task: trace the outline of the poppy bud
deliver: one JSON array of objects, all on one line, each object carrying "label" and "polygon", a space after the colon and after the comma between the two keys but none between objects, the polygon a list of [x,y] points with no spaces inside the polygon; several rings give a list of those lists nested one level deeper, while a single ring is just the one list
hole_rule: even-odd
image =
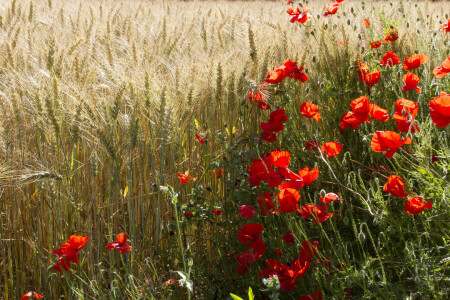
[{"label": "poppy bud", "polygon": [[420,30],[417,29],[417,33],[420,34]]},{"label": "poppy bud", "polygon": [[362,38],[361,34],[358,34],[358,39],[361,40]]},{"label": "poppy bud", "polygon": [[408,29],[410,26],[409,22],[406,22],[408,23],[406,24]]},{"label": "poppy bud", "polygon": [[313,55],[312,60],[313,64],[314,63],[316,62],[316,57],[317,56]]},{"label": "poppy bud", "polygon": [[391,1],[390,4],[391,8],[393,5],[393,3]]},{"label": "poppy bud", "polygon": [[363,46],[361,49],[361,53],[363,53],[365,51],[365,47]]},{"label": "poppy bud", "polygon": [[351,7],[351,12],[354,13],[354,9],[355,8]]},{"label": "poppy bud", "polygon": [[347,22],[348,25],[352,24],[351,23],[350,19],[348,19]]},{"label": "poppy bud", "polygon": [[375,180],[375,184],[377,188],[378,187],[380,186],[379,179],[377,177],[373,180]]},{"label": "poppy bud", "polygon": [[311,31],[311,35],[315,36],[314,35],[314,31]]},{"label": "poppy bud", "polygon": [[406,115],[406,111],[404,107],[401,112],[401,113],[404,117]]}]

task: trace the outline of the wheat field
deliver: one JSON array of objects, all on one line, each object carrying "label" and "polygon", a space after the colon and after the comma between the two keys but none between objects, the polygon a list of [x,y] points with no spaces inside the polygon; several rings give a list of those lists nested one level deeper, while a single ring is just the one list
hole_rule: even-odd
[{"label": "wheat field", "polygon": [[[0,3],[0,260],[0,299],[17,299],[28,291],[39,291],[52,299],[220,299],[234,283],[223,286],[219,279],[235,277],[220,267],[230,243],[223,240],[236,230],[232,221],[216,221],[206,212],[238,204],[247,166],[229,163],[234,157],[245,157],[257,146],[248,143],[259,134],[259,122],[266,117],[247,102],[248,91],[256,88],[270,70],[280,65],[288,58],[308,67],[309,85],[291,85],[298,93],[293,102],[316,98],[326,107],[323,114],[331,116],[341,105],[332,102],[346,93],[337,92],[346,78],[355,78],[354,63],[367,57],[368,43],[379,37],[363,29],[363,19],[368,18],[374,28],[382,29],[385,24],[397,25],[401,37],[393,47],[403,58],[416,51],[429,54],[428,75],[450,52],[449,36],[439,32],[439,23],[448,19],[448,2],[412,1],[345,1],[337,15],[325,18],[323,13],[326,1],[306,1],[315,22],[299,25],[290,23],[285,1],[232,1],[159,1],[5,0]],[[51,270],[56,256],[51,253],[73,234],[88,235],[90,239],[77,266],[62,275]],[[169,289],[162,284],[177,275],[173,271],[192,269],[196,266],[193,293],[180,288]],[[122,256],[104,251],[104,246],[120,232],[127,232],[134,251]],[[205,214],[204,220],[191,225],[181,216],[192,207]],[[194,182],[181,186],[176,173],[187,171],[199,178]],[[340,121],[336,111],[336,117],[316,132],[332,137],[337,135],[327,129]],[[161,190],[160,186],[172,186],[179,194],[177,203]],[[212,171],[226,165],[226,180],[218,179]],[[274,88],[267,91],[268,101],[279,96],[283,89]],[[311,124],[299,121],[295,130],[312,131]],[[204,146],[194,137],[201,135],[207,142]],[[440,86],[448,91],[449,83],[447,78]],[[430,80],[424,79],[422,83],[436,88]],[[442,133],[445,146],[449,128]],[[326,78],[339,78],[342,83],[334,83]],[[297,145],[285,138],[290,147]]]}]

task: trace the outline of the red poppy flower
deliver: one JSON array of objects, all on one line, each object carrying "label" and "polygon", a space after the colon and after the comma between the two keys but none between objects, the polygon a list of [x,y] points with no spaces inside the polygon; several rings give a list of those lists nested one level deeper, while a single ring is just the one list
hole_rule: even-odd
[{"label": "red poppy flower", "polygon": [[263,216],[267,216],[269,212],[272,212],[275,205],[271,197],[272,197],[273,193],[271,192],[267,192],[262,195],[258,196],[258,203],[261,207],[262,210],[261,213]]},{"label": "red poppy flower", "polygon": [[359,74],[358,78],[360,81],[364,81],[365,76],[370,73],[369,67],[368,65],[362,62],[359,62],[357,66],[357,70]]},{"label": "red poppy flower", "polygon": [[185,173],[183,174],[179,172],[177,174],[178,179],[179,177],[180,183],[181,184],[186,184],[193,181],[197,180],[197,177],[190,178],[189,175],[189,171],[185,171]]},{"label": "red poppy flower", "polygon": [[321,205],[307,204],[302,206],[302,217],[306,219],[310,217],[312,215],[316,224],[322,223],[333,216],[333,213],[326,213],[328,206],[326,205]]},{"label": "red poppy flower", "polygon": [[274,252],[277,257],[281,257],[282,256],[281,253],[281,249],[279,248],[277,248]]},{"label": "red poppy flower", "polygon": [[177,285],[177,283],[174,279],[171,279],[167,280],[167,281],[163,283],[163,286],[173,285]]},{"label": "red poppy flower", "polygon": [[251,164],[249,168],[249,172],[251,175],[250,179],[249,177],[250,182],[255,185],[259,185],[260,181],[264,181],[268,182],[270,179],[270,175],[274,174],[274,169],[270,166],[267,165],[263,160],[259,159],[253,159],[253,161],[252,166]]},{"label": "red poppy flower", "polygon": [[441,66],[437,67],[434,69],[433,70],[433,74],[434,74],[436,78],[442,78],[448,74],[449,72],[450,74],[450,56],[449,56],[442,62]]},{"label": "red poppy flower", "polygon": [[216,215],[219,216],[221,214],[222,210],[220,209],[218,210],[212,210],[211,212]]},{"label": "red poppy flower", "polygon": [[309,240],[311,241],[305,241],[301,243],[301,248],[300,252],[299,257],[300,262],[311,262],[316,256],[317,255],[320,244],[319,242],[314,240]]},{"label": "red poppy flower", "polygon": [[88,236],[73,235],[69,237],[69,238],[67,243],[63,243],[60,249],[57,249],[52,252],[53,254],[58,256],[58,262],[54,264],[53,269],[61,273],[63,268],[67,272],[68,271],[72,262],[78,264],[78,259],[79,255],[78,251],[84,248],[89,238]]},{"label": "red poppy flower", "polygon": [[276,168],[286,168],[289,166],[290,162],[290,152],[286,151],[281,151],[277,150],[270,153],[269,158],[270,164],[271,164]]},{"label": "red poppy flower", "polygon": [[369,106],[369,116],[377,120],[385,122],[389,120],[389,114],[387,110],[383,109],[375,104],[374,103],[370,103]]},{"label": "red poppy flower", "polygon": [[276,141],[276,136],[273,132],[269,131],[263,131],[262,136],[263,140],[268,141],[266,142],[272,143]]},{"label": "red poppy flower", "polygon": [[445,34],[446,33],[450,32],[450,19],[448,19],[448,23],[446,23],[440,24],[440,29],[444,30]]},{"label": "red poppy flower", "polygon": [[251,254],[254,260],[255,261],[259,259],[264,255],[265,251],[267,248],[266,246],[261,238],[257,238],[246,245],[246,247],[247,251]]},{"label": "red poppy flower", "polygon": [[200,135],[197,134],[195,135],[197,139],[201,144],[205,145],[205,141],[202,139]]},{"label": "red poppy flower", "polygon": [[274,70],[269,72],[266,77],[265,80],[265,82],[270,83],[279,83],[285,78],[283,69],[276,69]]},{"label": "red poppy flower", "polygon": [[364,77],[364,81],[367,87],[370,88],[378,82],[380,78],[381,73],[379,71],[375,71],[373,72],[368,74]]},{"label": "red poppy flower", "polygon": [[311,13],[310,15],[307,8],[304,8],[303,12],[300,12],[299,8],[298,7],[295,11],[290,8],[287,11],[289,15],[293,16],[290,21],[292,23],[296,22],[304,24],[305,23],[311,18]]},{"label": "red poppy flower", "polygon": [[311,148],[312,149],[315,151],[318,151],[320,147],[320,144],[318,140],[307,140],[306,143],[305,150],[307,150]]},{"label": "red poppy flower", "polygon": [[[414,120],[409,117],[409,118],[403,121],[400,121],[397,125],[398,132],[399,131],[405,133],[411,132],[412,133],[419,132],[420,130],[419,126],[416,124]],[[408,149],[407,151],[409,151]]]},{"label": "red poppy flower", "polygon": [[127,252],[132,250],[132,248],[130,245],[126,244],[127,240],[127,234],[125,233],[118,233],[116,237],[116,241],[112,242],[109,242],[105,248],[109,251],[110,250],[115,249],[123,254]]},{"label": "red poppy flower", "polygon": [[300,199],[300,195],[298,191],[294,189],[288,188],[281,190],[278,195],[279,207],[275,212],[279,211],[287,213],[295,212],[295,211],[299,212],[298,205],[298,203]]},{"label": "red poppy flower", "polygon": [[402,132],[407,132],[411,131],[413,133],[416,131],[420,131],[418,127],[413,121],[418,112],[418,103],[407,99],[401,98],[396,101],[396,111],[393,116],[397,125],[397,129]]},{"label": "red poppy flower", "polygon": [[421,87],[420,89],[417,85],[419,84],[420,80],[419,76],[413,73],[409,72],[408,73],[404,75],[403,80],[405,84],[402,89],[403,89],[404,92],[413,90],[415,89],[418,94],[421,92]]},{"label": "red poppy flower", "polygon": [[323,300],[322,294],[321,291],[314,291],[313,293],[309,295],[305,295],[298,299],[301,300]]},{"label": "red poppy flower", "polygon": [[426,55],[420,54],[413,54],[413,55],[405,59],[403,63],[403,69],[408,71],[419,67],[422,64],[427,62],[428,61],[428,57]]},{"label": "red poppy flower", "polygon": [[408,199],[405,203],[404,210],[406,214],[415,215],[423,212],[425,208],[430,209],[432,209],[432,205],[431,201],[427,201],[424,205],[424,199],[421,197],[415,197]]},{"label": "red poppy flower", "polygon": [[432,120],[435,126],[443,128],[450,124],[450,95],[442,91],[439,96],[431,100],[429,104],[430,114]]},{"label": "red poppy flower", "polygon": [[326,5],[326,11],[324,15],[325,17],[331,14],[335,14],[337,11],[339,7],[339,3],[330,3]]},{"label": "red poppy flower", "polygon": [[194,217],[193,213],[189,211],[185,214],[185,218],[189,219]]},{"label": "red poppy flower", "polygon": [[389,51],[382,57],[384,58],[380,61],[380,65],[385,66],[389,66],[391,67],[400,63],[400,60],[395,52],[391,51]]},{"label": "red poppy flower", "polygon": [[303,184],[306,186],[308,186],[312,184],[312,182],[316,180],[319,175],[319,171],[318,168],[315,168],[310,171],[308,166],[298,171],[298,175],[303,179]]},{"label": "red poppy flower", "polygon": [[319,121],[321,116],[319,110],[318,106],[310,102],[304,102],[300,107],[300,111],[302,115],[308,118],[312,118],[317,121]]},{"label": "red poppy flower", "polygon": [[221,168],[213,170],[213,173],[217,179],[221,178],[223,174],[223,168]]},{"label": "red poppy flower", "polygon": [[345,1],[343,0],[333,0],[333,2],[337,3],[341,3]]},{"label": "red poppy flower", "polygon": [[350,111],[343,115],[340,121],[340,128],[342,132],[347,128],[355,129],[365,121],[370,122],[367,117],[367,115],[359,114],[354,113],[356,112]]},{"label": "red poppy flower", "polygon": [[384,186],[383,189],[384,192],[390,193],[393,195],[397,197],[407,197],[408,195],[409,194],[405,193],[405,188],[403,179],[399,176],[395,175],[390,175],[387,182]]},{"label": "red poppy flower", "polygon": [[260,224],[245,224],[238,232],[238,238],[240,242],[241,243],[245,243],[248,241],[252,241],[258,239],[262,233],[264,229],[262,225]]},{"label": "red poppy flower", "polygon": [[366,18],[364,19],[363,19],[365,27],[368,28],[370,27],[370,23],[368,19]]},{"label": "red poppy flower", "polygon": [[338,143],[334,141],[332,142],[328,142],[323,144],[321,148],[322,153],[327,156],[329,157],[333,157],[338,155],[341,151],[344,145],[342,143],[341,145]]},{"label": "red poppy flower", "polygon": [[327,193],[325,196],[325,197],[320,196],[319,200],[323,203],[328,204],[333,201],[337,201],[340,200],[339,196],[334,193]]},{"label": "red poppy flower", "polygon": [[399,37],[398,35],[398,31],[395,31],[391,29],[386,36],[384,40],[384,42],[390,41],[392,42],[396,41]]},{"label": "red poppy flower", "polygon": [[21,300],[26,300],[30,298],[30,297],[34,297],[36,299],[43,299],[43,295],[41,295],[35,292],[30,291],[30,292],[27,293],[21,297]]},{"label": "red poppy flower", "polygon": [[268,122],[261,122],[261,124],[260,126],[263,131],[278,132],[279,132],[283,131],[284,127],[282,122],[276,120],[270,119],[269,118]]},{"label": "red poppy flower", "polygon": [[246,219],[250,219],[253,215],[255,212],[255,208],[251,206],[245,205],[243,205],[239,207],[238,211],[241,216]]},{"label": "red poppy flower", "polygon": [[295,242],[295,236],[289,231],[287,231],[285,235],[283,237],[284,242],[289,245],[293,245]]},{"label": "red poppy flower", "polygon": [[263,269],[257,274],[262,278],[270,276],[277,275],[280,282],[280,290],[289,291],[294,290],[296,286],[295,282],[297,278],[302,278],[306,273],[310,265],[307,261],[303,263],[297,260],[289,267],[273,259],[267,259],[265,263],[267,268]]},{"label": "red poppy flower", "polygon": [[371,47],[372,49],[376,49],[380,47],[381,46],[383,42],[381,40],[377,41],[371,42]]},{"label": "red poppy flower", "polygon": [[374,135],[371,142],[371,146],[372,150],[376,152],[380,152],[387,151],[384,155],[385,157],[390,158],[394,155],[398,148],[399,148],[405,144],[411,144],[412,142],[410,138],[408,137],[402,140],[401,136],[398,133],[390,131],[377,131]]}]

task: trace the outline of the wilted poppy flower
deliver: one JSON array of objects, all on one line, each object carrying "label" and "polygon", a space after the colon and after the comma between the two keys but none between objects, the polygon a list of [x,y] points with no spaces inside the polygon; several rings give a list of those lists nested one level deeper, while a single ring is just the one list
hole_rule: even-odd
[{"label": "wilted poppy flower", "polygon": [[375,71],[373,72],[368,74],[364,77],[364,81],[367,87],[370,88],[378,82],[380,78],[381,73],[379,71]]},{"label": "wilted poppy flower", "polygon": [[288,231],[283,237],[284,242],[289,245],[293,245],[295,241],[295,236],[290,232],[292,231]]},{"label": "wilted poppy flower", "polygon": [[430,114],[432,120],[435,126],[443,128],[450,124],[450,95],[442,91],[439,96],[431,100],[429,104]]},{"label": "wilted poppy flower", "polygon": [[298,203],[300,199],[300,195],[298,191],[294,189],[288,188],[281,190],[278,195],[279,207],[275,212],[279,211],[287,213],[291,213],[296,211],[299,212],[298,205]]},{"label": "wilted poppy flower", "polygon": [[383,189],[384,192],[390,193],[393,195],[397,197],[407,197],[408,195],[409,194],[405,193],[405,188],[403,179],[399,176],[395,175],[390,175],[387,182],[384,186]]},{"label": "wilted poppy flower", "polygon": [[305,150],[307,150],[311,148],[312,149],[315,151],[318,151],[320,147],[320,144],[318,140],[307,140],[306,143]]},{"label": "wilted poppy flower", "polygon": [[212,210],[211,212],[216,215],[219,216],[221,214],[222,210],[220,209],[218,210]]},{"label": "wilted poppy flower", "polygon": [[258,203],[261,207],[262,210],[261,213],[263,216],[267,216],[269,212],[272,212],[275,205],[272,199],[273,192],[267,192],[262,195],[258,196]]},{"label": "wilted poppy flower", "polygon": [[241,216],[246,219],[250,219],[253,215],[255,212],[255,208],[251,206],[245,205],[243,205],[239,207],[238,211]]},{"label": "wilted poppy flower", "polygon": [[197,180],[197,177],[190,178],[189,175],[189,171],[185,171],[185,173],[183,174],[179,172],[178,171],[177,177],[179,178],[180,182],[180,184],[186,184],[193,181]]},{"label": "wilted poppy flower", "polygon": [[371,42],[371,47],[372,49],[376,49],[380,47],[381,46],[383,42],[381,40],[377,41]]},{"label": "wilted poppy flower", "polygon": [[316,120],[317,121],[319,121],[321,116],[319,110],[318,106],[310,102],[304,102],[300,107],[300,111],[302,115],[308,118],[312,118]]},{"label": "wilted poppy flower", "polygon": [[428,61],[428,57],[426,55],[420,54],[413,54],[413,55],[405,59],[403,63],[403,69],[408,71],[419,67],[422,64],[427,62]]},{"label": "wilted poppy flower", "polygon": [[316,180],[319,175],[319,171],[318,168],[315,168],[311,170],[310,171],[309,167],[306,167],[298,171],[298,175],[303,179],[303,184],[306,186],[308,186],[312,184],[312,182]]},{"label": "wilted poppy flower", "polygon": [[339,196],[334,193],[327,193],[325,196],[325,197],[320,196],[319,201],[323,203],[328,204],[333,201],[337,201],[340,200]]},{"label": "wilted poppy flower", "polygon": [[162,286],[174,285],[178,285],[176,281],[174,279],[170,279],[168,280],[162,284],[164,285]]},{"label": "wilted poppy flower", "polygon": [[333,157],[338,155],[342,149],[344,145],[342,143],[341,145],[338,143],[334,141],[333,142],[329,142],[322,144],[321,150],[323,154],[329,157]]},{"label": "wilted poppy flower", "polygon": [[335,14],[337,11],[339,7],[339,3],[330,3],[326,5],[326,11],[324,15],[325,17],[331,14]]},{"label": "wilted poppy flower", "polygon": [[390,41],[393,42],[399,38],[398,33],[398,31],[395,31],[391,29],[386,36],[384,40],[384,42]]},{"label": "wilted poppy flower", "polygon": [[245,224],[238,232],[238,238],[240,242],[241,243],[245,243],[248,241],[252,241],[258,239],[262,233],[264,229],[262,225],[260,224]]},{"label": "wilted poppy flower", "polygon": [[366,18],[364,19],[363,19],[365,27],[368,28],[370,27],[370,23],[368,19]]},{"label": "wilted poppy flower", "polygon": [[419,84],[420,80],[419,76],[413,73],[409,72],[408,73],[404,75],[403,80],[405,84],[402,89],[406,92],[406,91],[410,91],[415,89],[418,94],[421,92],[421,87],[420,89],[417,85]]},{"label": "wilted poppy flower", "polygon": [[27,293],[21,297],[21,300],[26,300],[30,298],[30,297],[34,297],[36,299],[43,299],[43,295],[41,295],[35,292],[30,291],[30,292]]},{"label": "wilted poppy flower", "polygon": [[370,73],[369,67],[368,65],[362,62],[359,62],[357,66],[357,70],[359,75],[358,78],[360,81],[364,81],[365,76]]},{"label": "wilted poppy flower", "polygon": [[73,235],[69,237],[69,238],[67,243],[63,243],[60,249],[55,250],[51,253],[58,256],[58,262],[54,264],[53,269],[61,273],[63,268],[67,272],[68,271],[72,262],[78,264],[78,259],[79,255],[78,251],[84,248],[89,238],[88,236]]},{"label": "wilted poppy flower", "polygon": [[197,139],[201,144],[205,145],[205,141],[202,139],[200,135],[197,134],[195,135]]},{"label": "wilted poppy flower", "polygon": [[394,155],[398,148],[399,148],[405,144],[411,144],[412,142],[410,138],[408,137],[402,140],[401,136],[397,133],[392,131],[377,131],[374,135],[371,142],[371,146],[372,150],[376,152],[380,152],[387,151],[384,155],[385,157],[390,158]]},{"label": "wilted poppy flower", "polygon": [[311,262],[316,256],[317,255],[320,244],[319,242],[314,240],[309,240],[311,241],[305,241],[301,243],[301,248],[299,256],[299,260],[302,262]]},{"label": "wilted poppy flower", "polygon": [[321,205],[307,204],[302,206],[302,217],[306,219],[310,217],[312,215],[316,224],[322,223],[333,216],[333,213],[326,213],[328,206],[326,205]]},{"label": "wilted poppy flower", "polygon": [[450,20],[449,18],[448,23],[446,23],[440,24],[440,29],[444,30],[445,34],[446,33],[450,32]]},{"label": "wilted poppy flower", "polygon": [[423,212],[425,208],[430,209],[432,209],[432,205],[431,201],[427,201],[424,205],[424,199],[421,197],[415,197],[408,199],[405,203],[404,210],[407,214],[414,215],[418,214]]},{"label": "wilted poppy flower", "polygon": [[116,241],[110,242],[109,242],[105,248],[109,251],[110,250],[115,249],[119,251],[123,254],[127,252],[132,250],[132,248],[130,245],[126,244],[127,240],[127,234],[125,233],[118,233],[116,237]]},{"label": "wilted poppy flower", "polygon": [[434,69],[433,70],[433,74],[434,74],[436,78],[442,78],[448,74],[449,72],[450,74],[450,56],[449,56],[442,62],[441,66],[437,67]]},{"label": "wilted poppy flower", "polygon": [[395,52],[391,51],[389,51],[385,54],[384,54],[383,58],[380,62],[380,65],[385,66],[391,66],[396,65],[400,63],[400,60]]},{"label": "wilted poppy flower", "polygon": [[299,300],[323,300],[322,294],[321,291],[314,291],[313,293],[309,295],[305,295],[300,298]]},{"label": "wilted poppy flower", "polygon": [[269,158],[270,164],[271,164],[276,168],[286,168],[289,166],[290,162],[290,152],[286,151],[281,151],[277,150],[270,153]]}]

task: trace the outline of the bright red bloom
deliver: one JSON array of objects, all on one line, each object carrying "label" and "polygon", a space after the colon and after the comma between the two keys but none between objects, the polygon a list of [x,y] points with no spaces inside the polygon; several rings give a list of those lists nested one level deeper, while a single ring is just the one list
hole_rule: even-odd
[{"label": "bright red bloom", "polygon": [[321,291],[317,290],[319,291],[315,291],[310,295],[305,295],[298,299],[301,300],[323,300],[322,294]]},{"label": "bright red bloom", "polygon": [[290,152],[286,151],[282,151],[276,150],[272,152],[271,152],[269,156],[269,158],[270,164],[271,164],[276,168],[286,168],[289,166],[290,162]]},{"label": "bright red bloom", "polygon": [[397,125],[397,129],[401,132],[406,132],[410,131],[413,133],[416,131],[420,131],[418,127],[413,121],[418,112],[419,106],[418,108],[418,103],[407,99],[401,98],[396,101],[396,111],[393,116]]},{"label": "bright red bloom", "polygon": [[349,111],[342,116],[340,123],[340,127],[342,131],[347,128],[355,129],[365,121],[370,122],[370,120],[368,120],[367,115],[361,114],[357,114],[353,111]]},{"label": "bright red bloom", "polygon": [[369,67],[368,65],[362,62],[359,62],[357,66],[357,70],[359,75],[358,78],[360,81],[364,81],[365,76],[370,73]]},{"label": "bright red bloom", "polygon": [[269,131],[263,131],[262,136],[263,140],[268,141],[266,142],[272,143],[276,141],[276,136],[273,132]]},{"label": "bright red bloom", "polygon": [[366,18],[363,19],[365,27],[368,28],[370,27],[370,23],[368,19]]},{"label": "bright red bloom", "polygon": [[384,186],[383,189],[384,192],[390,193],[393,195],[397,197],[407,197],[408,195],[409,194],[405,193],[405,188],[403,179],[399,176],[395,175],[390,175],[387,182]]},{"label": "bright red bloom", "polygon": [[310,171],[308,166],[298,171],[298,175],[303,179],[303,184],[306,186],[308,186],[312,184],[312,182],[316,180],[319,175],[319,171],[318,168],[315,168]]},{"label": "bright red bloom", "polygon": [[432,205],[431,201],[427,201],[424,205],[424,199],[421,197],[415,197],[408,199],[405,203],[404,210],[406,214],[415,215],[423,212],[425,208],[430,209],[432,209]]},{"label": "bright red bloom", "polygon": [[264,255],[265,251],[267,248],[262,239],[261,238],[257,238],[246,245],[246,248],[247,250],[252,256],[255,261],[262,257]]},{"label": "bright red bloom", "polygon": [[335,14],[337,11],[339,7],[339,3],[330,3],[326,5],[326,11],[324,15],[325,17],[331,14]]},{"label": "bright red bloom", "polygon": [[371,42],[371,47],[372,49],[376,49],[380,47],[381,46],[383,42],[381,40],[377,41]]},{"label": "bright red bloom", "polygon": [[292,16],[293,16],[290,21],[292,23],[296,22],[304,24],[305,23],[311,18],[311,13],[310,15],[307,8],[304,8],[303,12],[300,12],[299,8],[298,7],[295,11],[291,8],[290,7],[287,11],[287,13]]},{"label": "bright red bloom", "polygon": [[373,72],[368,74],[364,77],[364,81],[367,87],[370,88],[378,82],[380,78],[381,73],[379,71],[375,71]]},{"label": "bright red bloom", "polygon": [[407,58],[403,61],[403,69],[408,71],[419,67],[422,64],[427,62],[428,61],[428,57],[426,55],[420,54],[413,54],[413,55]]},{"label": "bright red bloom", "polygon": [[30,297],[34,297],[36,299],[43,299],[43,295],[41,295],[35,292],[30,291],[30,292],[27,293],[21,297],[21,300],[26,300],[30,298]]},{"label": "bright red bloom", "polygon": [[52,252],[53,254],[58,255],[58,262],[54,264],[53,269],[59,272],[62,272],[61,266],[65,271],[68,271],[72,262],[78,264],[78,259],[79,255],[78,251],[84,248],[89,238],[88,236],[73,235],[69,237],[69,238],[67,243],[63,243],[60,249],[57,249]]},{"label": "bright red bloom", "polygon": [[264,229],[262,225],[260,224],[245,224],[238,232],[238,238],[240,242],[241,243],[245,243],[248,241],[252,241],[258,239],[262,233]]},{"label": "bright red bloom", "polygon": [[282,122],[273,119],[269,119],[268,122],[261,122],[261,124],[260,126],[263,131],[275,132],[279,132],[283,131],[284,127]]},{"label": "bright red bloom", "polygon": [[179,172],[178,171],[177,177],[179,178],[180,182],[180,184],[186,184],[193,181],[197,180],[197,177],[190,178],[189,175],[189,171],[185,171],[185,173],[183,174]]},{"label": "bright red bloom", "polygon": [[213,173],[217,179],[221,178],[223,174],[224,171],[223,168],[221,168],[213,170]]},{"label": "bright red bloom", "polygon": [[333,213],[326,213],[328,206],[326,205],[321,205],[307,204],[302,206],[302,217],[306,219],[310,217],[312,215],[316,224],[322,223],[333,216]]},{"label": "bright red bloom", "polygon": [[432,120],[435,126],[443,128],[450,124],[450,95],[442,91],[439,96],[431,100],[429,104],[430,114]]},{"label": "bright red bloom", "polygon": [[304,102],[300,107],[300,111],[302,115],[308,118],[312,118],[317,121],[319,121],[321,117],[318,106],[310,102]]},{"label": "bright red bloom", "polygon": [[132,250],[132,248],[130,245],[126,244],[127,240],[127,234],[125,233],[118,233],[116,237],[116,241],[112,242],[109,242],[105,248],[109,251],[110,250],[115,249],[123,254],[127,252]]},{"label": "bright red bloom", "polygon": [[277,109],[279,110],[272,111],[270,114],[270,119],[276,120],[277,121],[284,122],[288,120],[287,115],[286,117],[285,110],[283,109]]},{"label": "bright red bloom", "polygon": [[250,219],[253,215],[255,212],[255,208],[251,206],[245,205],[243,205],[239,207],[238,211],[241,216],[246,219]]},{"label": "bright red bloom", "polygon": [[436,78],[442,78],[448,74],[449,72],[450,74],[450,57],[449,55],[441,64],[441,66],[437,67],[434,69],[433,70],[433,74],[434,74]]},{"label": "bright red bloom", "polygon": [[259,185],[261,180],[264,181],[268,182],[270,180],[270,176],[274,173],[274,169],[270,166],[266,164],[267,163],[260,159],[253,159],[253,163],[251,164],[249,168],[249,172],[252,176],[248,180],[254,185]]},{"label": "bright red bloom", "polygon": [[305,150],[307,150],[311,148],[312,149],[315,151],[318,151],[321,145],[320,144],[318,140],[307,140],[306,143]]},{"label": "bright red bloom", "polygon": [[170,279],[168,280],[162,284],[164,285],[162,286],[174,285],[178,285],[176,281],[174,279]]},{"label": "bright red bloom", "polygon": [[267,259],[265,264],[267,268],[262,270],[258,273],[261,278],[270,276],[277,275],[280,282],[280,290],[290,291],[294,290],[296,286],[295,282],[297,278],[302,278],[306,273],[310,266],[309,262],[301,262],[297,260],[289,267],[273,259]]},{"label": "bright red bloom", "polygon": [[258,196],[258,203],[261,207],[262,210],[261,213],[263,216],[267,216],[269,212],[272,212],[275,205],[271,197],[273,193],[271,192],[267,192],[262,195]]},{"label": "bright red bloom", "polygon": [[294,189],[288,188],[281,190],[278,195],[279,207],[276,211],[279,211],[287,213],[295,212],[295,211],[299,212],[298,205],[298,203],[300,199],[300,195],[298,191]]},{"label": "bright red bloom", "polygon": [[293,62],[288,59],[284,64],[285,65],[281,66],[275,70],[268,73],[267,78],[266,76],[265,82],[272,83],[277,83],[281,82],[284,78],[288,77],[299,80],[303,82],[305,82],[309,79],[306,74],[301,71],[305,69],[305,67],[298,67],[296,62]]},{"label": "bright red bloom", "polygon": [[302,262],[311,262],[316,256],[317,255],[320,244],[319,242],[314,240],[309,240],[311,241],[305,241],[301,243],[301,248],[299,256],[299,260]]},{"label": "bright red bloom", "polygon": [[369,106],[369,116],[377,120],[385,122],[389,120],[389,114],[387,110],[381,108],[375,104],[374,103],[370,103]]},{"label": "bright red bloom", "polygon": [[450,32],[450,19],[448,19],[448,23],[446,23],[440,24],[440,29],[444,30],[445,34],[446,33]]},{"label": "bright red bloom", "polygon": [[334,193],[327,193],[324,198],[321,196],[320,195],[319,201],[323,203],[328,204],[333,201],[337,201],[340,200],[339,196]]},{"label": "bright red bloom", "polygon": [[283,237],[284,242],[289,245],[293,245],[295,242],[295,236],[290,232],[292,231],[288,231]]},{"label": "bright red bloom", "polygon": [[344,145],[342,143],[341,145],[338,143],[334,141],[333,142],[329,142],[322,144],[321,150],[323,154],[329,157],[333,157],[338,155],[341,151]]},{"label": "bright red bloom", "polygon": [[270,83],[279,83],[285,78],[283,69],[276,69],[274,70],[269,72],[266,77],[265,80],[265,82]]},{"label": "bright red bloom", "polygon": [[380,65],[385,66],[391,66],[396,65],[400,63],[400,60],[396,53],[392,51],[388,51],[383,57],[384,58],[380,61]]},{"label": "bright red bloom", "polygon": [[211,212],[216,215],[219,216],[221,214],[222,210],[221,209],[219,210],[212,210]]},{"label": "bright red bloom", "polygon": [[387,151],[384,155],[385,157],[390,158],[394,155],[398,148],[399,148],[405,144],[411,144],[412,142],[410,138],[408,137],[402,140],[401,136],[398,133],[390,131],[377,131],[374,135],[371,142],[371,146],[372,150],[376,152],[380,152]]},{"label": "bright red bloom", "polygon": [[384,42],[390,41],[393,42],[399,38],[398,33],[398,31],[395,31],[391,29],[386,36],[384,40]]},{"label": "bright red bloom", "polygon": [[403,80],[405,84],[402,89],[403,89],[404,92],[413,90],[415,89],[418,94],[421,92],[421,87],[420,89],[417,85],[419,84],[420,80],[419,76],[413,73],[409,72],[408,73],[404,75]]},{"label": "bright red bloom", "polygon": [[200,135],[197,134],[195,135],[197,139],[201,144],[205,145],[205,141],[202,139]]}]

